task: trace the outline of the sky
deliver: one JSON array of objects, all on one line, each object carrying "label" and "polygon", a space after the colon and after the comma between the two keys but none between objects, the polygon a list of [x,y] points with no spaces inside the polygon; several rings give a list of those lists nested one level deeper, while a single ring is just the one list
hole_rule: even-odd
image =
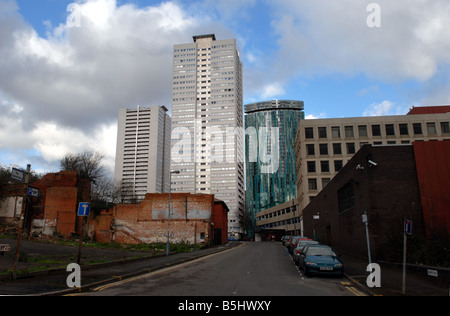
[{"label": "sky", "polygon": [[218,40],[232,38],[237,40],[244,71],[244,103],[279,99],[304,100],[307,119],[406,114],[411,106],[450,105],[450,0],[196,0],[192,1],[114,0],[0,0],[0,164],[24,167],[30,163],[37,172],[54,172],[59,170],[59,161],[66,153],[80,153],[87,150],[103,153],[108,171],[113,172],[116,146],[118,109],[140,106],[165,105],[171,109],[171,88],[173,45],[192,42],[192,35],[215,33]]}]

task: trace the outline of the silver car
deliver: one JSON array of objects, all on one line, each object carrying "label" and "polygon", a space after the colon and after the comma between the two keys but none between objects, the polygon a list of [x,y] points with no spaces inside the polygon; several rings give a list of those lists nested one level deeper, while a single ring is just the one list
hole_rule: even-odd
[{"label": "silver car", "polygon": [[292,254],[294,263],[297,265],[299,265],[299,259],[302,249],[307,245],[315,245],[320,244],[316,241],[310,240],[300,240],[297,244],[295,249],[293,249],[293,253]]}]

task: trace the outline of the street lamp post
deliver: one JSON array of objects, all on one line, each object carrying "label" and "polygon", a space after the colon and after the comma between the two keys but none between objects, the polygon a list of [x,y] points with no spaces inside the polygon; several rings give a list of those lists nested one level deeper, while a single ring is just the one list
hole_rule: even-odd
[{"label": "street lamp post", "polygon": [[166,256],[169,256],[170,240],[170,225],[171,207],[171,180],[172,174],[180,174],[180,171],[178,170],[176,171],[174,171],[170,172],[169,183],[169,193],[168,212],[168,224],[167,239],[166,252]]}]

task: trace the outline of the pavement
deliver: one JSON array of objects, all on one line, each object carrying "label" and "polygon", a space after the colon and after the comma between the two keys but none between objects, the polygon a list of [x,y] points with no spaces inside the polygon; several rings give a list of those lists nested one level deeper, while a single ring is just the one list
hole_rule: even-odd
[{"label": "pavement", "polygon": [[[52,253],[54,258],[65,258],[64,267],[55,268],[50,267],[46,270],[18,275],[16,280],[11,280],[11,274],[0,276],[0,295],[5,295],[57,296],[86,291],[93,288],[117,281],[141,275],[194,260],[233,248],[240,245],[240,242],[230,242],[225,245],[184,253],[165,255],[150,255],[145,252],[126,251],[83,247],[82,251],[81,272],[81,289],[68,289],[67,279],[71,272],[66,271],[68,265],[77,261],[78,253],[78,247],[53,244],[23,241],[21,247],[21,252],[27,253],[27,258],[50,258]],[[5,265],[12,269],[15,241],[0,239],[0,243],[9,243],[13,248],[11,252],[4,256],[0,256],[0,271],[4,271]],[[32,269],[32,263],[20,263],[18,270],[23,269],[26,265],[28,269]],[[92,263],[92,262],[104,261],[101,263]],[[29,259],[26,261],[34,261]]]},{"label": "pavement", "polygon": [[[368,261],[342,254],[341,259],[344,263],[345,267],[345,274],[348,279],[358,285],[359,288],[369,295],[374,296],[402,296],[403,272],[402,266],[382,262],[378,262],[380,267],[381,287],[377,287],[369,288],[367,284],[367,279],[370,273],[365,270],[368,268]],[[417,269],[414,271],[407,269],[406,273],[405,292],[405,296],[450,296],[450,285],[447,281],[427,275],[426,269]]]},{"label": "pavement", "polygon": [[[33,258],[48,258],[48,267],[44,271],[34,272],[19,276],[16,280],[12,281],[10,275],[0,274],[0,295],[58,296],[81,292],[120,280],[126,279],[198,259],[209,255],[228,250],[241,244],[241,242],[230,242],[224,245],[186,253],[171,254],[170,256],[156,255],[149,256],[148,252],[125,251],[108,249],[101,249],[85,247],[82,249],[81,276],[82,283],[80,289],[69,289],[66,282],[69,275],[72,271],[67,272],[65,267],[71,263],[75,263],[78,253],[78,247],[29,241],[23,240],[20,253],[28,259],[19,264],[19,269],[32,269],[35,264]],[[402,295],[402,268],[381,263],[381,288],[369,288],[365,282],[369,274],[366,270],[368,263],[361,259],[343,255],[341,258],[345,265],[346,277],[368,295],[398,296]],[[406,295],[415,296],[449,296],[449,288],[426,275],[408,272],[406,279]],[[12,259],[14,255],[15,240],[0,240],[0,244],[8,243],[13,247],[12,251],[0,257],[0,272],[12,269]],[[42,265],[43,260],[39,260],[39,264]]]}]

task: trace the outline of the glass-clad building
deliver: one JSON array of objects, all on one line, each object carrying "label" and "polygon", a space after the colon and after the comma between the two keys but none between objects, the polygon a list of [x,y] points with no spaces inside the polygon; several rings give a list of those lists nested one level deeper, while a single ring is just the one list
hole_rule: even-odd
[{"label": "glass-clad building", "polygon": [[250,237],[254,235],[256,224],[256,217],[257,213],[297,198],[297,183],[295,142],[299,121],[305,118],[304,111],[304,101],[276,100],[249,104],[245,106],[246,150],[246,205],[249,222],[248,232]]}]

